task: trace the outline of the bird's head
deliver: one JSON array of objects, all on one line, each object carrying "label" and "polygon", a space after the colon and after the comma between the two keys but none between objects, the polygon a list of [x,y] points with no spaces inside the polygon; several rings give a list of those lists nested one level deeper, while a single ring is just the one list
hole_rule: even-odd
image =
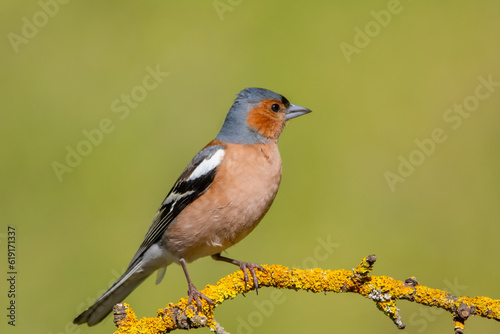
[{"label": "bird's head", "polygon": [[253,87],[242,90],[237,96],[234,103],[227,114],[225,121],[216,139],[226,142],[241,144],[267,143],[271,140],[277,140],[288,120],[305,114],[311,112],[311,110],[292,104],[283,96],[266,89]]}]

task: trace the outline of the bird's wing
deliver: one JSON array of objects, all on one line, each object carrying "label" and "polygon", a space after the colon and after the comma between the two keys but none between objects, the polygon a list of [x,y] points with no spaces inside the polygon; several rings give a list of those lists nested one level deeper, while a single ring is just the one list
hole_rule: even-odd
[{"label": "bird's wing", "polygon": [[223,159],[225,154],[225,147],[221,142],[213,141],[197,154],[185,169],[168,194],[158,210],[148,231],[145,236],[144,240],[129,265],[130,268],[143,254],[147,249],[160,240],[171,222],[191,203],[204,193],[211,185],[215,176],[217,168]]}]

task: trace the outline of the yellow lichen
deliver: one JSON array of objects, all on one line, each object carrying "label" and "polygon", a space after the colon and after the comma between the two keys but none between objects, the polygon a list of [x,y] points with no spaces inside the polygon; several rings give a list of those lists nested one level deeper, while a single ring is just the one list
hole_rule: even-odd
[{"label": "yellow lichen", "polygon": [[[453,315],[456,328],[462,328],[469,313],[492,319],[500,320],[500,300],[496,300],[486,297],[453,297],[447,292],[419,285],[414,277],[409,278],[411,284],[383,276],[374,276],[370,275],[376,256],[370,255],[363,260],[354,270],[323,270],[319,268],[304,270],[277,265],[263,265],[264,271],[255,271],[260,287],[273,287],[282,289],[303,290],[314,292],[346,292],[357,293],[373,300],[381,311],[393,320],[400,329],[405,327],[398,313],[397,300],[406,300],[424,305],[442,308]],[[254,289],[252,280],[245,283],[242,271],[238,271],[219,280],[216,285],[208,285],[201,292],[215,303],[212,306],[202,299],[202,311],[198,312],[195,301],[187,306],[187,298],[183,298],[176,304],[170,303],[163,309],[158,310],[157,317],[137,319],[131,309],[127,307],[127,317],[119,323],[119,327],[115,334],[158,333],[166,333],[178,328],[191,328],[207,326],[214,330],[217,325],[213,313],[216,307],[228,299],[232,299],[239,294],[246,293]]]}]

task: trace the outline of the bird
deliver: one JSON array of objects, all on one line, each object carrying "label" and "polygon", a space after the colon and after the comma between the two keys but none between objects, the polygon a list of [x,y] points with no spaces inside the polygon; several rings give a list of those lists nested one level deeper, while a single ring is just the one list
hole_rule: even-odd
[{"label": "bird", "polygon": [[284,96],[263,88],[249,87],[239,92],[225,119],[217,136],[198,152],[182,173],[159,207],[143,240],[125,272],[94,304],[75,318],[73,323],[93,326],[100,322],[111,312],[114,305],[120,302],[153,273],[157,271],[156,285],[162,282],[168,264],[177,263],[182,267],[188,284],[188,304],[194,301],[200,310],[202,299],[213,305],[213,301],[197,290],[188,273],[187,264],[199,258],[210,256],[215,260],[227,262],[239,266],[243,272],[245,284],[249,281],[247,270],[252,274],[254,286],[258,288],[255,270],[265,270],[261,265],[236,260],[220,255],[223,251],[239,242],[253,230],[266,214],[274,200],[281,182],[282,164],[278,146],[278,139],[288,121],[311,112],[310,109],[291,104]]}]

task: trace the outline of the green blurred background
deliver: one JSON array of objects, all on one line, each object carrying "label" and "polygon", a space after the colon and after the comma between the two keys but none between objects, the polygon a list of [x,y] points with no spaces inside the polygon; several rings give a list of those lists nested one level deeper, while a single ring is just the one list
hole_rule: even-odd
[{"label": "green blurred background", "polygon": [[[239,259],[263,263],[335,269],[355,267],[363,257],[374,252],[378,258],[373,274],[403,279],[415,275],[422,284],[464,295],[500,298],[498,252],[500,183],[499,124],[500,86],[479,89],[490,96],[481,100],[473,99],[480,77],[500,83],[499,1],[380,1],[190,1],[70,1],[4,1],[0,4],[2,121],[0,125],[2,167],[1,180],[2,246],[5,251],[7,224],[17,227],[18,267],[17,327],[6,326],[7,287],[2,279],[2,327],[13,333],[112,333],[115,328],[110,318],[93,328],[71,325],[71,320],[123,271],[139,245],[160,202],[192,156],[216,135],[237,91],[249,86],[265,87],[285,95],[292,102],[315,111],[290,123],[279,141],[284,168],[281,189],[270,212],[254,232],[226,254]],[[357,295],[317,294],[285,291],[279,302],[268,308],[272,289],[262,289],[257,297],[254,292],[225,303],[216,310],[216,319],[231,333],[313,332],[374,333],[452,333],[452,320],[446,312],[405,302],[398,303],[408,328],[401,332],[369,301]],[[126,299],[139,316],[154,316],[157,309],[186,295],[187,286],[180,266],[171,265],[160,287],[150,278]],[[437,127],[447,136],[412,174],[391,189],[383,174],[398,173],[399,157],[419,159],[415,140],[427,139]],[[82,131],[96,130],[103,119],[109,119],[113,128],[74,169],[58,178],[53,168],[54,161],[66,165],[67,146],[74,149],[86,139]],[[203,258],[188,266],[199,289],[237,268]],[[464,103],[480,102],[456,130],[442,118],[449,108]],[[468,333],[500,332],[500,323],[475,317],[466,323]],[[170,74],[145,96],[140,95],[148,67]],[[127,114],[114,112],[111,105],[133,91],[141,101]],[[340,46],[361,46],[347,58]],[[356,27],[373,37],[356,36]]]}]

